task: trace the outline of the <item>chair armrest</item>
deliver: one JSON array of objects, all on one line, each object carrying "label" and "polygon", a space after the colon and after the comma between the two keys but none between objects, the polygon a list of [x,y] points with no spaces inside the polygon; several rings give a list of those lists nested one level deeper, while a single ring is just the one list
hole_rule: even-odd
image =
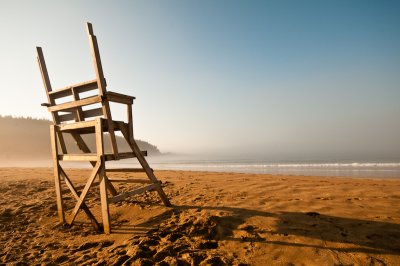
[{"label": "chair armrest", "polygon": [[134,101],[135,97],[122,94],[113,92],[107,91],[105,95],[107,100],[112,101],[110,102],[115,102],[125,104],[133,104],[133,99]]}]

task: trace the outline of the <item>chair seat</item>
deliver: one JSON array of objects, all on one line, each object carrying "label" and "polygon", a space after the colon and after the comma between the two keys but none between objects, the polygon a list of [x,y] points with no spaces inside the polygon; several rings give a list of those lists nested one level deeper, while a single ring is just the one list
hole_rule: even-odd
[{"label": "chair seat", "polygon": [[[95,133],[95,126],[98,122],[95,120],[90,120],[92,121],[73,122],[75,123],[62,124],[58,125],[60,131],[63,132],[67,133],[86,134],[90,134]],[[129,126],[128,124],[122,121],[112,121],[114,126],[114,130],[116,131],[120,131],[122,127],[128,128]],[[103,131],[104,132],[108,132],[108,123],[106,122],[102,123]],[[104,119],[102,120],[106,120],[108,119]]]}]

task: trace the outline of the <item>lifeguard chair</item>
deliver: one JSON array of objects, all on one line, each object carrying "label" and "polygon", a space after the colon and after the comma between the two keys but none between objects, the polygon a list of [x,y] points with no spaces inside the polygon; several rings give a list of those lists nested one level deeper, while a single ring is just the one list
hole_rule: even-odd
[{"label": "lifeguard chair", "polygon": [[[50,127],[50,133],[58,213],[59,221],[63,224],[72,225],[80,209],[84,211],[96,229],[107,234],[111,233],[111,227],[109,209],[109,204],[123,200],[127,197],[153,190],[157,192],[165,206],[171,205],[158,180],[144,157],[147,153],[140,150],[133,136],[132,107],[134,97],[112,92],[106,90],[106,81],[104,77],[97,40],[91,23],[87,23],[88,37],[96,75],[95,79],[56,90],[52,89],[41,46],[37,48],[37,57],[48,101],[49,102],[41,105],[47,107],[53,118],[53,123]],[[81,193],[79,193],[62,167],[59,161],[87,161],[94,167]],[[92,186],[98,176],[100,187],[101,209],[103,224],[99,224],[94,215],[84,203],[89,190]],[[66,184],[77,201],[76,205],[67,219],[63,202],[62,181]],[[106,161],[136,158],[142,168],[120,168],[106,169]],[[126,105],[127,115],[127,122],[113,120],[110,108],[110,102]],[[148,179],[112,179],[107,177],[108,172],[145,172]],[[127,192],[118,193],[113,184],[114,182],[147,183],[143,186]],[[81,152],[77,154],[68,152],[63,136],[64,132],[71,134]],[[130,148],[132,152],[119,152],[115,134],[116,131],[120,131]],[[81,135],[94,133],[96,150],[91,151]],[[104,146],[104,134],[107,133],[110,140],[111,153],[106,153]],[[88,93],[92,95],[87,97]]]}]

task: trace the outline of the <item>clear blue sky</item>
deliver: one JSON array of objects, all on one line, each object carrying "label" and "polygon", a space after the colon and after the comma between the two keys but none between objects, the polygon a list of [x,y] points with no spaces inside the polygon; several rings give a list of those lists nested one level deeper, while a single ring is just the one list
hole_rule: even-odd
[{"label": "clear blue sky", "polygon": [[[55,88],[94,78],[85,26],[85,22],[90,21],[98,38],[108,89],[137,97],[134,108],[136,138],[145,139],[158,146],[162,151],[181,152],[264,154],[282,156],[302,156],[308,158],[322,156],[351,156],[400,157],[400,1],[392,1],[162,1],[8,1],[0,0],[0,79],[1,83],[0,114],[51,118],[46,109],[40,106],[46,99],[35,57],[35,45],[43,47],[52,83]],[[117,117],[123,114],[117,110]]]}]

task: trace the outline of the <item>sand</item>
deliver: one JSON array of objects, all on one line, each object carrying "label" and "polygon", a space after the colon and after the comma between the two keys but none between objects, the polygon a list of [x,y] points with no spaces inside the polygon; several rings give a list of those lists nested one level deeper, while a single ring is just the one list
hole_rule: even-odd
[{"label": "sand", "polygon": [[[80,212],[73,227],[67,228],[57,224],[57,219],[52,172],[51,168],[0,168],[0,264],[41,265],[189,265],[400,265],[400,180],[390,180],[266,175],[227,173],[168,171],[159,171],[155,174],[163,181],[164,189],[175,206],[171,208],[164,207],[154,192],[135,196],[125,201],[111,206],[111,214],[113,234],[108,235],[96,233],[84,214]],[[94,187],[87,204],[99,219],[100,216],[98,188]],[[85,170],[69,170],[75,182],[83,184],[84,178],[89,173]],[[66,206],[71,209],[75,203],[71,195],[67,194]],[[126,184],[118,189],[127,189]]]}]

